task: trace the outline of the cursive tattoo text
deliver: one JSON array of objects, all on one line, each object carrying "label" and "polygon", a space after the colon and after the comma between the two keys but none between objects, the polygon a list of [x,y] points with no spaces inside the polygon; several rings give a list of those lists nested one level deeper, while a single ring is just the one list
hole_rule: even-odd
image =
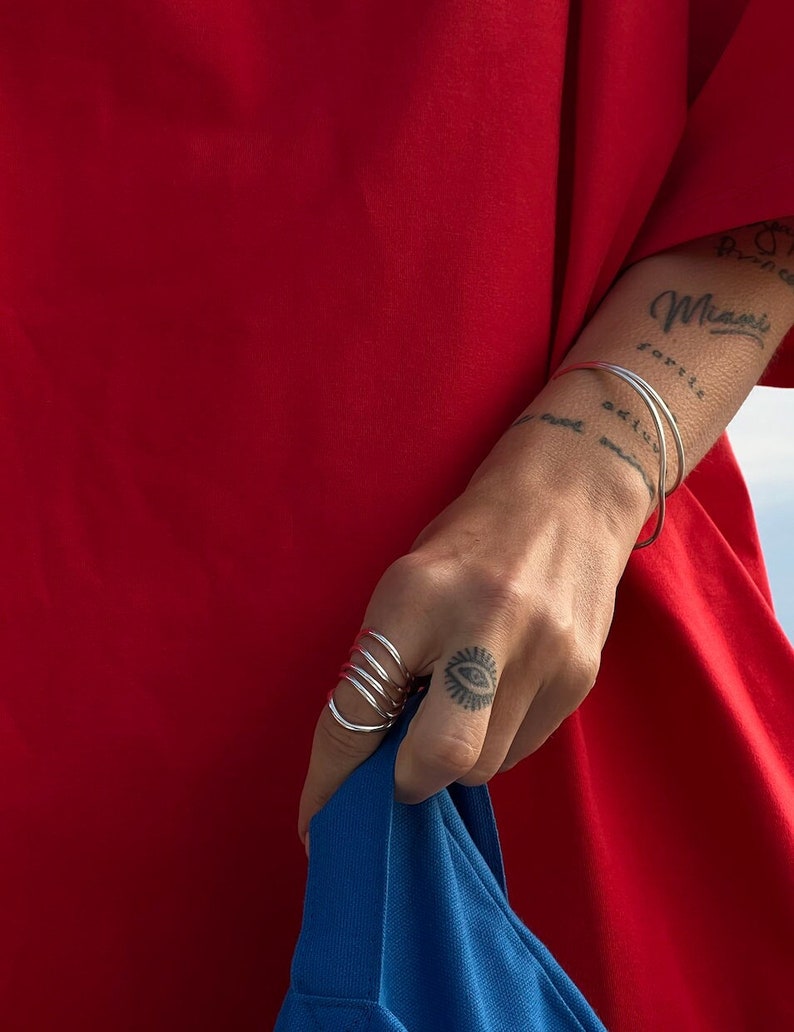
[{"label": "cursive tattoo text", "polygon": [[659,322],[664,332],[669,333],[676,323],[687,325],[694,321],[701,327],[708,326],[710,334],[719,335],[732,335],[748,337],[757,342],[762,349],[764,345],[763,337],[772,327],[766,313],[759,315],[749,312],[738,312],[728,309],[723,309],[713,303],[713,294],[707,292],[694,300],[690,294],[679,297],[679,293],[671,288],[657,295],[651,303],[649,314]]},{"label": "cursive tattoo text", "polygon": [[[763,247],[758,247],[759,237],[764,242],[763,231],[759,231],[756,240],[757,252],[753,253],[745,251],[738,247],[736,239],[729,235],[722,236],[719,243],[715,248],[717,256],[733,259],[749,267],[753,267],[765,272],[777,275],[780,280],[788,286],[794,288],[794,270],[780,264],[779,260],[769,255],[777,255],[777,244],[776,239],[773,235],[763,243]],[[793,240],[790,249],[784,253],[784,257],[790,256],[794,247]]]},{"label": "cursive tattoo text", "polygon": [[678,376],[686,382],[688,386],[699,400],[703,400],[705,396],[705,391],[699,384],[697,376],[689,373],[686,368],[678,363],[677,360],[666,354],[658,348],[653,348],[649,342],[643,342],[637,345],[637,350],[648,353],[665,367],[677,369]]},{"label": "cursive tattoo text", "polygon": [[639,461],[635,456],[625,452],[615,443],[605,436],[601,436],[599,444],[607,448],[639,472],[649,492],[651,499],[655,497],[656,488],[653,482]]},{"label": "cursive tattoo text", "polygon": [[[566,417],[556,415],[546,412],[539,416],[540,421],[550,425],[564,427],[580,434],[584,433],[585,422],[580,419],[576,420]],[[524,424],[538,418],[535,413],[526,413],[511,424],[511,428]]]},{"label": "cursive tattoo text", "polygon": [[641,427],[641,422],[639,418],[635,418],[630,410],[621,409],[615,403],[610,400],[606,400],[602,402],[602,408],[607,411],[613,412],[616,417],[624,422],[648,445],[649,445],[654,453],[658,454],[660,450],[657,439],[646,430]]}]

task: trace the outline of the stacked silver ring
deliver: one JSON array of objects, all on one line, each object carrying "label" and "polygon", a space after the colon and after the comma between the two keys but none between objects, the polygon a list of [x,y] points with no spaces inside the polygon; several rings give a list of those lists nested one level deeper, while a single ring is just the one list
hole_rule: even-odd
[{"label": "stacked silver ring", "polygon": [[[335,720],[347,730],[363,733],[377,732],[387,730],[402,712],[413,684],[414,678],[407,668],[395,646],[385,636],[370,628],[364,628],[358,635],[351,648],[349,660],[343,664],[338,677],[348,681],[376,712],[382,721],[374,725],[353,723],[341,714],[331,693],[328,699],[328,706]],[[364,643],[368,638],[378,643],[393,661],[399,673],[402,683],[392,676],[382,662],[378,660]]]}]

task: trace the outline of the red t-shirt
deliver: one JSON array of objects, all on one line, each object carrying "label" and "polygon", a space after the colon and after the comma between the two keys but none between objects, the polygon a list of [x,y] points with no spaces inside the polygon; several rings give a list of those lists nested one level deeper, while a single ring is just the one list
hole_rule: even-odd
[{"label": "red t-shirt", "polygon": [[[29,0],[2,13],[0,37],[0,445],[5,503],[0,509],[0,567],[5,605],[0,625],[0,1025],[6,1032],[267,1029],[283,996],[300,917],[306,862],[294,828],[314,722],[381,572],[464,486],[479,461],[556,367],[618,272],[630,261],[711,231],[794,213],[794,141],[788,109],[794,6],[782,0],[578,0],[364,4],[222,0],[54,3]],[[493,783],[514,908],[551,948],[615,1032],[794,1028],[790,976],[794,921],[794,655],[774,616],[747,493],[724,438],[672,498],[663,538],[629,560],[596,689],[539,753]],[[794,384],[790,347],[769,376]]]}]

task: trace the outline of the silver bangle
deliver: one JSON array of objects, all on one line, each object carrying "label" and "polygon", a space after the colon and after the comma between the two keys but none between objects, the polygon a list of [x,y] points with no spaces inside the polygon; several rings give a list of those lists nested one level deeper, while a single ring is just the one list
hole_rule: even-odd
[{"label": "silver bangle", "polygon": [[[648,409],[656,430],[659,442],[658,512],[656,525],[650,537],[634,545],[635,549],[646,547],[656,541],[661,533],[666,515],[666,497],[679,487],[686,473],[685,456],[682,438],[674,417],[671,411],[657,391],[641,377],[633,371],[612,363],[600,361],[590,361],[573,364],[557,371],[550,379],[554,379],[569,372],[580,369],[591,369],[602,370],[613,373],[634,389],[642,399]],[[667,463],[667,447],[661,415],[665,418],[670,428],[676,448],[678,463],[677,475],[671,487],[666,489]]]}]

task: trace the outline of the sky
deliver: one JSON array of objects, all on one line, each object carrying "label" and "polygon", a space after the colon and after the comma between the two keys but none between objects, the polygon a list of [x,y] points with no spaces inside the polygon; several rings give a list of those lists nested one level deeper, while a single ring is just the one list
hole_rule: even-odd
[{"label": "sky", "polygon": [[794,643],[794,548],[791,541],[794,536],[794,390],[760,387],[754,389],[728,428],[728,434],[749,487],[768,570],[777,615],[790,640]]}]

